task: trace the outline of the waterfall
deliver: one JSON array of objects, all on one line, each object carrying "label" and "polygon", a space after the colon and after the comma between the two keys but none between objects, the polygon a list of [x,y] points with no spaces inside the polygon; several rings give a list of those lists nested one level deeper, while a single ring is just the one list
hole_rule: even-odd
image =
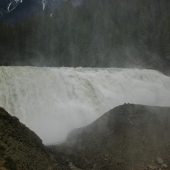
[{"label": "waterfall", "polygon": [[29,67],[0,67],[0,106],[5,108],[10,113],[17,117],[31,129],[37,133],[42,139],[45,144],[50,144],[62,141],[71,130],[88,124],[95,120],[104,113],[116,106],[125,103],[129,103],[162,106],[170,106],[170,77],[167,76],[155,70],[139,69],[102,68],[67,68]]}]

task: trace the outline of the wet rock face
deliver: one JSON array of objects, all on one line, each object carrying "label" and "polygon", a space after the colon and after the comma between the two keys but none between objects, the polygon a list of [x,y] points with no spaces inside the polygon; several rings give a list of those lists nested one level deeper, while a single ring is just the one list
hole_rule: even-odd
[{"label": "wet rock face", "polygon": [[67,154],[76,166],[83,169],[103,170],[105,169],[110,170],[114,169],[119,170],[127,170],[136,169],[140,170],[149,169],[168,169],[170,166],[170,108],[156,107],[152,107],[137,105],[125,104],[114,109],[105,114],[100,118],[96,121],[87,127],[78,129],[72,132],[69,136],[67,142],[63,146],[58,148]]},{"label": "wet rock face", "polygon": [[1,108],[0,109],[0,170],[47,170],[49,169],[54,170],[54,168],[52,169],[54,163],[50,156],[47,152],[41,141],[41,140],[37,135],[22,124],[21,124],[17,118],[13,117],[10,116],[6,111]]}]

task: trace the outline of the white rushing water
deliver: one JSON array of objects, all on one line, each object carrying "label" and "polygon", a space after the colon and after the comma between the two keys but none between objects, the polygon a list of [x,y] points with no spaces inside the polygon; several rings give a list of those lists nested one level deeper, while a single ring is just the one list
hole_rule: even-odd
[{"label": "white rushing water", "polygon": [[125,103],[130,103],[151,105],[160,106],[170,106],[170,77],[164,75],[154,70],[130,69],[121,69],[107,68],[103,69],[77,68],[54,68],[20,67],[0,67],[0,106],[4,107],[8,112],[16,116],[24,123],[38,134],[42,138],[44,143],[49,144],[58,142],[64,139],[69,131],[75,128],[86,125],[93,121],[107,111],[118,105]]}]

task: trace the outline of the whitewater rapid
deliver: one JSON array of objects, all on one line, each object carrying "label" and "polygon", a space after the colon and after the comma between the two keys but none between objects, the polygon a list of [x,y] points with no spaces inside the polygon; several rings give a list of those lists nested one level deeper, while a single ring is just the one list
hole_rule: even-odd
[{"label": "whitewater rapid", "polygon": [[107,111],[118,105],[125,103],[130,103],[151,105],[160,106],[170,106],[170,77],[164,75],[158,71],[141,69],[122,69],[106,68],[102,69],[96,68],[97,69],[87,68],[60,68],[26,67],[0,67],[0,106],[5,108],[10,113],[16,116],[31,129],[35,131],[42,139],[45,144],[49,144],[58,142],[64,140],[67,134],[73,129],[89,124]]}]

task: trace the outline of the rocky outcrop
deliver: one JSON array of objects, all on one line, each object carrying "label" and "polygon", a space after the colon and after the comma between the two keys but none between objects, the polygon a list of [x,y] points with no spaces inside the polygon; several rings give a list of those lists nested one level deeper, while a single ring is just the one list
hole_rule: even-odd
[{"label": "rocky outcrop", "polygon": [[170,108],[162,107],[152,107],[140,105],[124,104],[126,105],[119,106],[108,112],[87,127],[76,129],[69,135],[66,142],[60,145],[56,146],[45,147],[42,143],[41,139],[24,125],[15,117],[10,116],[4,109],[0,108],[0,170],[134,170],[169,170],[170,168]]},{"label": "rocky outcrop", "polygon": [[64,170],[64,168],[62,169],[61,167],[53,157],[47,150],[43,145],[41,139],[33,132],[26,127],[26,126],[19,122],[19,120],[15,117],[10,116],[4,109],[0,108],[0,170],[60,170]]},{"label": "rocky outcrop", "polygon": [[133,170],[142,170],[146,169],[151,170],[158,170],[170,169],[170,108],[156,107],[151,107],[139,105],[126,104],[121,106],[117,107],[110,111],[105,114],[93,123],[86,127],[78,129],[72,132],[69,136],[66,143],[61,146],[57,146],[55,149],[66,154],[73,163],[78,167],[85,170]]}]

